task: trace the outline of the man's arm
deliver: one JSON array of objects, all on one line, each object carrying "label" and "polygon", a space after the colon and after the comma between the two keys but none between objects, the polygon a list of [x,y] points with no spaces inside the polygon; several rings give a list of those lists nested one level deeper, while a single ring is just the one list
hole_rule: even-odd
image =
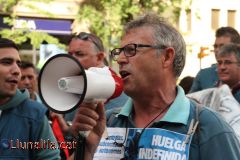
[{"label": "man's arm", "polygon": [[230,133],[223,133],[215,136],[210,140],[203,144],[202,144],[200,148],[201,148],[200,152],[205,153],[200,155],[202,159],[221,160],[229,159],[234,160],[239,160],[240,156],[240,147],[239,142],[233,132],[228,132]]},{"label": "man's arm", "polygon": [[99,103],[96,108],[96,104],[90,103],[86,103],[81,105],[76,115],[75,115],[71,129],[71,132],[76,138],[79,133],[79,131],[90,131],[90,132],[86,139],[85,153],[84,156],[85,156],[84,160],[92,160],[95,152],[103,134],[106,126],[106,118],[105,114],[104,105],[101,103]]}]

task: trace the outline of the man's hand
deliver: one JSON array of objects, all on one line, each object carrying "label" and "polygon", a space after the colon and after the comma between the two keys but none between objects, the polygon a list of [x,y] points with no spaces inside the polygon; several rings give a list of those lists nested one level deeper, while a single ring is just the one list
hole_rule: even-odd
[{"label": "man's hand", "polygon": [[64,119],[62,114],[55,113],[51,111],[49,113],[51,119],[57,118],[59,124],[61,129],[64,134],[68,134],[69,131],[70,133],[70,128],[67,124],[65,120],[66,119]]},{"label": "man's hand", "polygon": [[81,105],[76,115],[75,115],[71,129],[72,135],[77,136],[80,130],[81,131],[90,131],[90,132],[86,139],[85,154],[85,160],[89,160],[92,159],[96,149],[100,141],[105,129],[106,125],[106,118],[103,103],[98,103],[97,106],[93,103],[83,103],[85,104],[81,104]]}]

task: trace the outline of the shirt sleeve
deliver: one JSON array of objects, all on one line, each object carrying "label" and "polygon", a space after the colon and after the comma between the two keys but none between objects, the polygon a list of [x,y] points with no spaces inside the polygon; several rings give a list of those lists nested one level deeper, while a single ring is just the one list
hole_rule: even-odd
[{"label": "shirt sleeve", "polygon": [[239,142],[233,132],[228,132],[217,135],[212,138],[212,139],[201,145],[200,154],[201,152],[201,159],[206,160],[204,159],[215,160],[235,160],[239,160],[240,156],[240,147]]},{"label": "shirt sleeve", "polygon": [[231,127],[224,119],[219,113],[217,113],[206,108],[201,111],[199,119],[199,127],[200,125],[198,136],[199,134],[199,151],[201,159],[202,160],[239,160],[240,156],[240,144],[233,129]]}]

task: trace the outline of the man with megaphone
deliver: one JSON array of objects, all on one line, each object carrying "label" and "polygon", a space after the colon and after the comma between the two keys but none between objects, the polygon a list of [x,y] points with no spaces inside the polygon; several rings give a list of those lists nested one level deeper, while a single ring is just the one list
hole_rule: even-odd
[{"label": "man with megaphone", "polygon": [[[86,140],[84,160],[99,159],[109,159],[114,160],[125,159],[129,160],[136,159],[167,159],[206,160],[238,160],[240,156],[240,145],[231,127],[216,113],[198,104],[194,101],[186,97],[182,88],[176,85],[176,80],[180,75],[185,65],[186,47],[184,40],[180,33],[163,19],[152,13],[149,13],[128,23],[125,27],[124,33],[121,39],[121,48],[112,49],[111,54],[114,60],[118,61],[120,73],[124,84],[124,91],[130,97],[127,103],[119,110],[116,109],[108,111],[105,117],[104,107],[102,103],[97,104],[97,110],[94,103],[82,104],[73,122],[72,129],[72,133],[77,135],[79,131],[91,131]],[[111,137],[107,140],[101,139],[107,122],[107,127],[114,127],[112,129],[125,131],[125,138],[121,136],[115,136],[115,139]],[[97,149],[98,145],[104,149]],[[118,155],[118,159],[113,157]],[[112,150],[113,146],[117,149]]]}]

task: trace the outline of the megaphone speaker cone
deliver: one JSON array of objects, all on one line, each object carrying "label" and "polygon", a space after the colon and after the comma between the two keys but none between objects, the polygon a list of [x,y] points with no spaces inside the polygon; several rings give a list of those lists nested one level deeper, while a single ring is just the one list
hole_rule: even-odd
[{"label": "megaphone speaker cone", "polygon": [[89,101],[97,100],[98,101],[105,101],[118,96],[122,93],[123,87],[122,79],[116,74],[107,67],[100,68],[96,67],[92,67],[85,71],[80,62],[70,55],[64,54],[59,54],[50,58],[44,65],[40,72],[39,77],[39,93],[42,100],[45,105],[51,110],[58,113],[66,113],[71,111],[78,107],[84,100]]},{"label": "megaphone speaker cone", "polygon": [[[84,69],[81,65],[76,59],[71,56],[67,54],[58,54],[47,60],[40,72],[39,77],[39,81],[38,85],[39,89],[39,93],[40,97],[45,105],[51,110],[58,113],[65,113],[70,112],[80,105],[84,99],[86,93],[87,87],[87,82],[86,75]],[[59,80],[64,77],[71,77],[73,76],[78,76],[81,81],[77,84],[81,89],[82,87],[81,93],[77,94],[70,92],[65,92],[61,90],[61,87],[59,87]]]}]

